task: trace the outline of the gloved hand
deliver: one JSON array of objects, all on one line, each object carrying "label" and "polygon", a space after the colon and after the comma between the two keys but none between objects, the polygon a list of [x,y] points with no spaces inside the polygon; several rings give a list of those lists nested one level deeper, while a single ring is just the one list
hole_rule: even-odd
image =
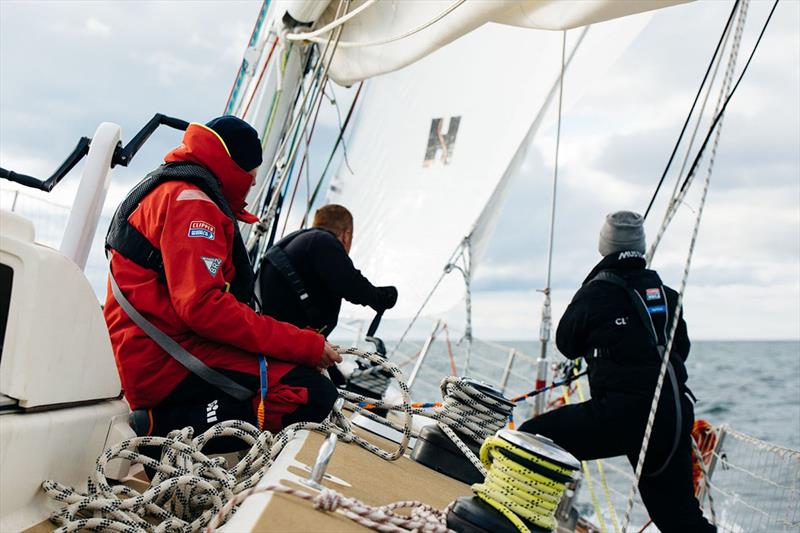
[{"label": "gloved hand", "polygon": [[391,309],[396,304],[398,296],[397,288],[393,286],[384,286],[382,287],[377,287],[378,295],[378,310]]}]

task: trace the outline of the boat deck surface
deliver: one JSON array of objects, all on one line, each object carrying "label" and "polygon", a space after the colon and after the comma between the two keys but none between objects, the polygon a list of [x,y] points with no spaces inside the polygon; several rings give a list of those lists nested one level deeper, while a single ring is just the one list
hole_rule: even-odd
[{"label": "boat deck surface", "polygon": [[[472,495],[468,485],[445,476],[405,457],[392,462],[384,460],[355,444],[347,444],[339,442],[328,466],[327,473],[349,484],[345,485],[325,479],[322,484],[346,496],[358,499],[370,505],[381,505],[404,500],[418,500],[438,508],[443,508],[458,497]],[[337,513],[328,513],[314,510],[312,503],[291,495],[275,494],[262,512],[253,530],[261,532],[308,531],[342,532],[347,531],[371,531]],[[295,457],[297,462],[310,467],[314,464],[319,449],[325,437],[318,433],[310,433]],[[374,444],[390,450],[395,444],[354,427],[357,433]],[[296,466],[290,466],[287,471],[302,478],[308,477],[308,472]],[[282,484],[308,492],[308,488],[289,479],[281,479]]]},{"label": "boat deck surface", "polygon": [[[329,464],[322,484],[344,495],[371,505],[381,505],[404,500],[418,500],[437,508],[443,508],[458,497],[472,495],[469,486],[434,471],[404,456],[395,461],[386,461],[357,445],[339,442]],[[371,530],[337,513],[316,511],[312,503],[292,495],[272,494],[250,530],[260,532],[346,532]],[[281,468],[276,464],[268,476],[284,485],[311,493],[315,493],[312,489],[297,482],[297,478],[306,479],[326,436],[315,432],[309,432],[283,472],[277,472]],[[396,444],[354,426],[356,433],[372,443],[387,450],[395,448]],[[47,520],[28,529],[23,533],[45,533],[53,531],[57,526]],[[147,482],[129,477],[125,482],[140,491],[146,490]],[[235,525],[232,529],[224,526],[223,531],[241,531]],[[287,449],[282,454],[292,452]]]}]

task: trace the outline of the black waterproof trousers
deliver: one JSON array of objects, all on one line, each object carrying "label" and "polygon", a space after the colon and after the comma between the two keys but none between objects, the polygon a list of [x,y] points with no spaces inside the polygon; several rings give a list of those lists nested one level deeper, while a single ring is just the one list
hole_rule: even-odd
[{"label": "black waterproof trousers", "polygon": [[[238,400],[210,385],[194,374],[189,374],[162,403],[152,410],[153,425],[151,435],[164,436],[170,431],[188,426],[194,427],[194,435],[198,435],[217,423],[226,420],[243,420],[257,427],[256,404],[253,399]],[[338,395],[337,389],[329,379],[314,369],[298,366],[291,370],[280,379],[281,383],[297,387],[305,387],[308,391],[308,403],[297,406],[293,411],[282,416],[283,427],[302,421],[321,422],[328,416]],[[204,451],[211,453],[224,453],[245,446],[242,440],[231,437],[212,440]],[[216,369],[222,373],[258,394],[260,382],[259,377],[229,370]]]},{"label": "black waterproof trousers", "polygon": [[[680,433],[676,449],[669,462],[664,466],[675,442],[676,424],[675,400],[671,391],[663,389],[641,479],[638,486],[643,501],[655,525],[664,533],[712,532],[717,531],[704,517],[693,492],[691,457],[691,430],[694,420],[693,406],[689,399],[681,395]],[[637,462],[651,401],[644,396],[619,393],[606,393],[579,404],[568,405],[527,421],[520,426],[519,430],[548,437],[580,460],[591,460],[626,455],[634,469]]]}]

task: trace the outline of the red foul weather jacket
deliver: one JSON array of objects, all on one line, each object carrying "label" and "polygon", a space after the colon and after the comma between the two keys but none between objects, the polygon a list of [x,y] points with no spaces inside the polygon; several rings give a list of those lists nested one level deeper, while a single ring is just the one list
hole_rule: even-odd
[{"label": "red foul weather jacket", "polygon": [[[297,365],[316,367],[322,357],[324,338],[320,335],[257,313],[225,290],[236,274],[232,256],[234,224],[200,188],[187,182],[168,181],[159,185],[141,201],[127,220],[162,254],[166,280],[159,280],[157,272],[141,266],[116,252],[112,253],[111,268],[123,294],[140,313],[208,366],[258,375],[258,354],[267,354],[270,359],[268,409],[271,402],[279,412],[307,402],[307,390],[278,383],[280,378]],[[104,311],[125,396],[132,409],[155,407],[190,373],[132,322],[113,297],[109,283]],[[258,219],[244,210],[246,195],[254,179],[231,159],[223,142],[214,131],[194,122],[187,129],[181,145],[166,156],[165,162],[186,161],[202,165],[219,179],[222,191],[237,219],[252,223]]]}]

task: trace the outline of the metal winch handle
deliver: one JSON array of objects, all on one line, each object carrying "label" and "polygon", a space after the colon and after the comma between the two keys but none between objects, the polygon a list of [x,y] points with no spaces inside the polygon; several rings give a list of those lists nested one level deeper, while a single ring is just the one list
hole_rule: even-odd
[{"label": "metal winch handle", "polygon": [[387,353],[387,351],[383,340],[374,336],[380,324],[384,311],[385,310],[379,310],[373,319],[367,331],[365,339],[368,342],[372,343],[375,347],[375,351],[379,354],[385,357]]}]

